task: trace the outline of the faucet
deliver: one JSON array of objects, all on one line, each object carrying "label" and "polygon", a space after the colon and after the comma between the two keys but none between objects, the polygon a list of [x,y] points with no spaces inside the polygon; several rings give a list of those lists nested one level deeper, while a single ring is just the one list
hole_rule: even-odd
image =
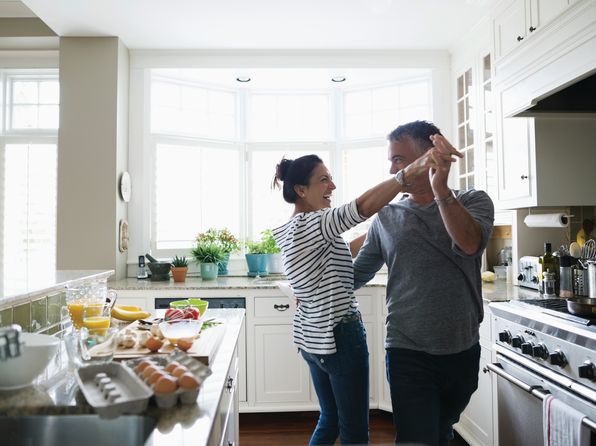
[{"label": "faucet", "polygon": [[2,361],[17,357],[21,355],[20,343],[19,339],[21,331],[21,325],[13,324],[6,327],[0,327],[0,361]]}]

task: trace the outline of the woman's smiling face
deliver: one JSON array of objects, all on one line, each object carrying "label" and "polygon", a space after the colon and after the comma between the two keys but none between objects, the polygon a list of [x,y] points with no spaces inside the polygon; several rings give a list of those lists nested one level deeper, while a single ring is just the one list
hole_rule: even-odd
[{"label": "woman's smiling face", "polygon": [[302,212],[315,211],[325,208],[331,207],[331,198],[332,192],[336,187],[329,171],[325,165],[322,163],[316,166],[313,170],[307,186],[294,186],[299,198],[297,204],[299,204]]}]

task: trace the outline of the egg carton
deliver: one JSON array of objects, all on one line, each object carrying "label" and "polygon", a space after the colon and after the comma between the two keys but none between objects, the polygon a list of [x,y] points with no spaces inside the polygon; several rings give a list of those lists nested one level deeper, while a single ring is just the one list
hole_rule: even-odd
[{"label": "egg carton", "polygon": [[[191,357],[184,352],[178,349],[166,355],[151,355],[151,357],[143,357],[135,358],[124,361],[124,363],[140,380],[144,379],[136,375],[135,369],[142,361],[147,360],[151,361],[162,367],[166,366],[173,361],[185,366],[188,370],[197,380],[199,384],[198,388],[190,390],[178,388],[175,392],[163,394],[157,393],[152,390],[155,400],[156,405],[161,408],[170,408],[174,406],[179,402],[184,405],[192,404],[196,403],[202,384],[206,378],[212,374],[211,369],[199,361]],[[149,386],[145,379],[145,386]]]},{"label": "egg carton", "polygon": [[151,389],[133,372],[128,368],[119,363],[112,362],[107,364],[89,365],[78,369],[76,375],[77,382],[86,400],[102,418],[115,418],[123,414],[138,414],[144,412],[147,408],[149,400],[153,393]]}]

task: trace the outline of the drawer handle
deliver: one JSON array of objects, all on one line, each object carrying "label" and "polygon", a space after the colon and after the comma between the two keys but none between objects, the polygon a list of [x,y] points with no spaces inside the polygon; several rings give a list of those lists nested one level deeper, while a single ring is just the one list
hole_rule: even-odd
[{"label": "drawer handle", "polygon": [[277,305],[279,304],[274,304],[274,309],[278,310],[279,311],[285,311],[289,309],[290,307],[290,305],[288,304],[283,304]]},{"label": "drawer handle", "polygon": [[230,377],[229,377],[226,384],[226,391],[227,389],[228,393],[232,393],[232,392],[234,385],[234,378]]},{"label": "drawer handle", "polygon": [[521,175],[521,177],[519,178],[523,179],[521,180],[528,179],[528,176],[526,175]]}]

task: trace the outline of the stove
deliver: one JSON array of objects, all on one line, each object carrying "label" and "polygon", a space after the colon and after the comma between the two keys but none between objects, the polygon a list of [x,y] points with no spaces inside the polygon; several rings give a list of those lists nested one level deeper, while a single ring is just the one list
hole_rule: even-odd
[{"label": "stove", "polygon": [[489,303],[493,320],[493,334],[496,362],[487,366],[486,370],[498,376],[497,385],[499,419],[506,419],[511,422],[502,430],[499,422],[499,443],[504,444],[543,445],[542,422],[542,402],[549,394],[584,414],[583,427],[596,443],[596,319],[586,319],[568,313],[566,299],[552,298]]}]

